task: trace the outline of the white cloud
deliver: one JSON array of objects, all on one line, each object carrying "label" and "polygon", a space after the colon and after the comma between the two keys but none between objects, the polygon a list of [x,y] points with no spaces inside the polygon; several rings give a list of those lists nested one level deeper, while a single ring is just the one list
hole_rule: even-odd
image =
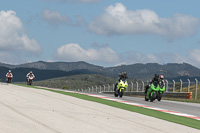
[{"label": "white cloud", "polygon": [[181,54],[175,53],[167,53],[149,54],[145,54],[135,51],[130,51],[123,53],[116,53],[107,45],[103,45],[93,44],[94,48],[86,49],[82,48],[79,44],[74,43],[70,43],[70,44],[63,45],[59,48],[58,48],[56,52],[55,57],[57,60],[68,61],[73,61],[71,62],[78,61],[85,61],[87,62],[96,64],[100,64],[104,66],[114,66],[124,64],[129,65],[127,64],[144,63],[157,63],[161,64],[172,63],[181,63],[186,62],[200,68],[200,49],[198,49],[190,50],[187,54],[186,52],[186,56],[182,56]]},{"label": "white cloud", "polygon": [[144,54],[134,51],[130,51],[128,52],[122,53],[120,54],[120,58],[123,63],[121,64],[127,64],[142,63],[154,63],[158,62],[158,59],[156,55],[152,54]]},{"label": "white cloud", "polygon": [[45,11],[44,9],[42,16],[44,20],[51,24],[64,24],[70,21],[68,17],[66,15],[62,16],[58,11],[53,11],[46,9]]},{"label": "white cloud", "polygon": [[194,49],[189,51],[188,62],[194,65],[199,67],[200,69],[200,49]]},{"label": "white cloud", "polygon": [[193,49],[195,50],[191,50],[190,53],[190,57],[191,59],[200,63],[200,49]]},{"label": "white cloud", "polygon": [[55,54],[56,59],[67,61],[85,61],[98,63],[96,62],[105,63],[115,63],[119,61],[119,58],[115,52],[109,47],[108,46],[97,49],[91,49],[93,48],[87,49],[83,49],[79,44],[71,43],[69,44],[64,45],[57,49],[56,56]]},{"label": "white cloud", "polygon": [[196,33],[197,30],[200,25],[200,19],[187,15],[176,14],[171,18],[160,18],[154,11],[146,9],[142,10],[135,10],[137,11],[127,10],[126,8],[123,4],[119,3],[114,4],[116,5],[112,5],[107,8],[106,7],[105,13],[96,18],[94,21],[90,23],[88,27],[90,31],[95,33],[97,34],[108,35],[112,35],[133,34],[133,35],[140,34],[156,34],[164,37],[171,41],[175,39],[184,37],[191,36]]},{"label": "white cloud", "polygon": [[161,53],[157,55],[159,62],[162,63],[166,64],[167,63],[181,63],[186,62],[189,60],[185,57],[184,57],[181,55],[177,53]]},{"label": "white cloud", "polygon": [[45,1],[49,1],[62,2],[66,2],[77,3],[81,2],[79,3],[95,3],[100,1],[102,0],[42,0]]},{"label": "white cloud", "polygon": [[0,33],[0,49],[4,51],[12,51],[16,52],[21,51],[35,53],[41,52],[41,48],[39,43],[34,39],[31,39],[25,34],[23,25],[19,18],[17,17],[15,12],[10,10],[8,11],[0,11],[0,26],[1,24]]},{"label": "white cloud", "polygon": [[38,55],[41,51],[42,50],[40,44],[34,39],[29,38],[26,34],[22,23],[20,19],[16,16],[16,12],[15,12],[11,10],[7,11],[0,11],[0,54],[1,56],[0,61],[8,60],[7,61],[7,62],[15,60],[20,60],[19,57],[20,56],[24,56],[25,54],[29,54],[29,57],[36,55]]}]

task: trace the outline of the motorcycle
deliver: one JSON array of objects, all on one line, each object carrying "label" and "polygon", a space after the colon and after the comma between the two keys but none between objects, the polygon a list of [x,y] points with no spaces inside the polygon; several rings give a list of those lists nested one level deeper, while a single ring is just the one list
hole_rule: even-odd
[{"label": "motorcycle", "polygon": [[9,74],[6,78],[7,83],[11,83],[13,77],[11,77],[13,76]]},{"label": "motorcycle", "polygon": [[[160,84],[154,84],[152,83],[148,89],[147,91],[146,89],[145,100],[146,101],[150,100],[152,103],[157,97],[158,99],[158,91],[160,90],[159,85]],[[161,95],[160,94],[159,92],[159,99]]]},{"label": "motorcycle", "polygon": [[32,85],[32,84],[34,77],[33,76],[29,76],[27,80],[27,85]]},{"label": "motorcycle", "polygon": [[114,93],[114,96],[117,97],[119,96],[121,99],[124,94],[124,90],[125,91],[128,85],[127,81],[125,80],[126,81],[121,80],[120,81],[117,86],[117,88]]}]

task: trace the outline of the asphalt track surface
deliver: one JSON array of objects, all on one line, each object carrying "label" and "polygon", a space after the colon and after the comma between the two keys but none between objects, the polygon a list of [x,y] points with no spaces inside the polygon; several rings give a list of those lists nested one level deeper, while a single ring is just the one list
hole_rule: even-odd
[{"label": "asphalt track surface", "polygon": [[132,112],[116,108],[101,104],[72,97],[48,91],[44,90],[29,88],[18,86],[12,85],[0,84],[0,132],[3,133],[120,133],[124,132],[129,133],[147,133],[151,132],[158,133],[170,133],[168,132],[177,133],[199,133],[200,130],[195,129],[185,126],[169,122],[155,118]]},{"label": "asphalt track surface", "polygon": [[[127,101],[141,104],[146,105],[153,107],[161,108],[164,109],[168,110],[173,111],[184,113],[194,115],[198,117],[200,117],[200,104],[196,103],[190,103],[180,102],[165,100],[161,100],[160,102],[156,100],[152,102],[148,101],[145,101],[144,98],[137,97],[123,96],[122,98],[118,98],[116,99],[121,99]],[[115,98],[114,95],[106,94],[102,93],[104,94],[99,94],[101,95],[112,98]]]}]

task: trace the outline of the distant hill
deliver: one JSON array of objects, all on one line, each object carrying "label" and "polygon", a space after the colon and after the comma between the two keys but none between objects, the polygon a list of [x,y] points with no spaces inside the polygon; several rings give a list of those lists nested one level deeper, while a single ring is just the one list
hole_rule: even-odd
[{"label": "distant hill", "polygon": [[37,81],[32,84],[39,86],[43,86],[53,88],[64,88],[64,87],[68,89],[88,89],[88,87],[92,87],[92,85],[95,89],[97,85],[99,87],[101,85],[103,89],[103,85],[109,86],[108,85],[109,83],[110,87],[114,87],[112,86],[116,81],[116,79],[96,74],[82,74],[80,75],[76,75],[64,77],[59,78],[55,78],[46,80],[38,81]]},{"label": "distant hill", "polygon": [[[74,70],[66,72],[65,71],[57,70],[44,70],[32,68],[13,68],[12,70],[11,68],[14,77],[13,78],[13,82],[22,82],[26,81],[26,76],[28,72],[33,71],[33,72],[35,76],[36,77],[34,81],[37,81],[49,79],[60,77],[75,75],[82,74],[89,74],[93,73],[88,70],[84,70],[82,69],[78,70]],[[5,67],[1,67],[0,65],[0,77],[1,81],[5,82],[6,80],[6,74],[10,68]]]},{"label": "distant hill", "polygon": [[100,70],[104,68],[102,67],[93,65],[82,61],[76,62],[51,62],[37,61],[39,62],[27,63],[19,65],[14,66],[18,68],[24,67],[22,68],[33,68],[45,70],[60,70],[64,71],[68,72],[66,71],[79,70],[83,70],[83,69],[87,70],[87,69],[91,71],[102,71]]},{"label": "distant hill", "polygon": [[[76,62],[49,62],[40,61],[36,62],[28,63],[17,65],[12,65],[1,63],[0,64],[2,68],[0,72],[4,70],[4,73],[8,71],[7,69],[12,69],[15,74],[16,81],[20,81],[22,77],[17,75],[23,75],[29,71],[30,70],[35,71],[35,73],[38,79],[36,80],[42,80],[46,79],[59,77],[80,74],[98,74],[115,78],[117,78],[118,74],[124,71],[128,72],[128,77],[131,79],[137,79],[148,80],[152,78],[154,74],[164,74],[164,76],[168,79],[177,79],[177,80],[182,77],[187,78],[191,78],[200,77],[200,69],[191,65],[187,63],[180,63],[182,64],[174,63],[170,63],[162,65],[161,64],[153,63],[142,64],[140,63],[128,65],[124,65],[112,67],[104,67],[91,64],[82,61]],[[0,73],[0,77],[1,75],[3,73]]]}]

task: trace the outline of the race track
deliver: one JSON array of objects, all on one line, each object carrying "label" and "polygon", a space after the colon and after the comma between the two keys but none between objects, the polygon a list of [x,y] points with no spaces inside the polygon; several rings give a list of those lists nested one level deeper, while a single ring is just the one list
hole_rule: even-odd
[{"label": "race track", "polygon": [[124,132],[129,133],[148,133],[146,132],[163,133],[173,132],[180,133],[199,133],[199,130],[155,118],[124,110],[93,102],[87,101],[72,97],[48,91],[44,90],[23,87],[14,85],[0,84],[0,132],[5,133],[120,133]]},{"label": "race track", "polygon": [[[200,104],[196,103],[190,103],[180,102],[165,100],[161,100],[160,102],[156,100],[152,102],[148,101],[145,101],[144,98],[136,97],[124,96],[121,98],[116,98],[119,99],[127,101],[141,104],[154,107],[159,108],[165,109],[167,110],[179,112],[189,114],[194,115],[198,117],[200,117]],[[106,94],[100,94],[105,96],[107,96],[105,97],[115,98],[114,95]]]}]

